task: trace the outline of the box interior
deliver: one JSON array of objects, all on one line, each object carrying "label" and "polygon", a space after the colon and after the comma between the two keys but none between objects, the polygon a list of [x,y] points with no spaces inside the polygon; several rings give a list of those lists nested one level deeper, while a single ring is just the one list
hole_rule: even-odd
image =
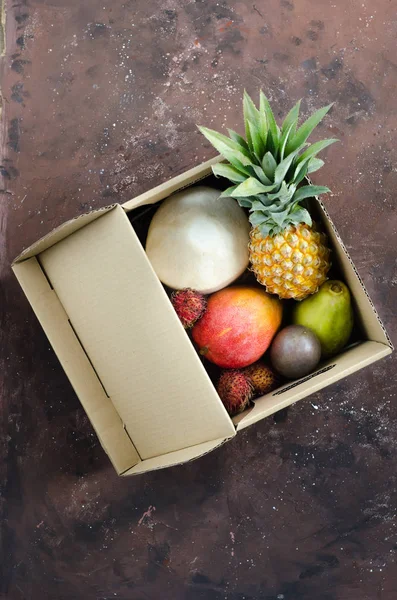
[{"label": "box interior", "polygon": [[[382,324],[359,276],[322,202],[313,198],[308,201],[310,211],[315,220],[322,224],[322,228],[326,231],[332,251],[332,264],[329,274],[329,279],[340,279],[348,285],[351,291],[355,317],[355,324],[350,338],[342,353],[330,360],[321,362],[315,372],[297,381],[285,381],[274,391],[253,401],[253,405],[232,419],[237,431],[338,380],[388,354],[391,350],[391,342]],[[155,204],[139,204],[135,210],[132,202],[124,207],[144,249],[150,222],[161,203],[159,199]],[[211,186],[223,191],[229,184],[221,178],[217,178],[210,173],[193,182],[192,186]],[[207,361],[205,365],[208,374],[215,386],[221,370]],[[236,282],[251,285],[257,284],[254,275],[247,270]],[[288,323],[289,313],[294,301],[284,301],[284,322]],[[164,286],[168,294],[173,291]]]}]

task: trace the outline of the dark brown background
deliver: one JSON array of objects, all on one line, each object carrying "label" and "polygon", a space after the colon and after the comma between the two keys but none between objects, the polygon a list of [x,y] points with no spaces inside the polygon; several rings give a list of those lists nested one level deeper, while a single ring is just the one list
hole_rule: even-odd
[{"label": "dark brown background", "polygon": [[1,317],[0,498],[1,532],[0,592],[6,599],[169,600],[395,600],[397,594],[396,556],[397,552],[397,409],[395,403],[395,360],[393,356],[244,431],[237,439],[195,463],[125,480],[116,477],[26,300],[11,273],[9,263],[20,250],[68,218],[89,209],[130,198],[214,155],[212,150],[196,130],[195,123],[239,128],[242,89],[256,95],[261,85],[281,115],[301,96],[304,114],[333,100],[336,104],[317,135],[339,137],[341,142],[327,151],[327,165],[315,178],[334,190],[325,202],[392,336],[396,339],[397,272],[396,267],[396,85],[396,1],[344,0],[193,1],[161,0],[7,0],[6,54],[2,61],[3,129],[1,147]]}]

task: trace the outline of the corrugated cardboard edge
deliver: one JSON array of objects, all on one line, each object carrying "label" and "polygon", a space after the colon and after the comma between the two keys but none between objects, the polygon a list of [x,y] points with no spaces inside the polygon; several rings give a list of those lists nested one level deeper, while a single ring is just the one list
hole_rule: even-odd
[{"label": "corrugated cardboard edge", "polygon": [[[328,386],[381,359],[392,352],[391,348],[378,342],[366,341],[344,352],[333,360],[328,361],[316,372],[300,380],[287,383],[274,392],[255,400],[255,407],[233,419],[238,431],[253,424],[262,419]],[[283,392],[289,392],[287,399],[282,397]],[[339,363],[343,362],[343,366]]]},{"label": "corrugated cardboard edge", "polygon": [[333,232],[336,238],[338,243],[350,265],[350,266],[353,271],[356,278],[362,289],[371,308],[384,335],[384,341],[392,351],[394,347],[385,327],[367,290],[364,283],[357,270],[337,230],[335,225],[322,201],[318,197],[317,199],[318,203],[327,220],[327,221]]},{"label": "corrugated cardboard edge", "polygon": [[70,220],[65,222],[48,233],[33,244],[24,250],[16,257],[12,263],[12,268],[15,264],[32,257],[42,252],[83,227],[101,216],[105,213],[115,208],[118,204],[113,204],[108,206],[82,214]]},{"label": "corrugated cardboard edge", "polygon": [[153,204],[176,192],[184,189],[203,179],[212,173],[212,166],[225,160],[219,155],[173,178],[122,204],[123,209],[128,213],[140,206]]}]

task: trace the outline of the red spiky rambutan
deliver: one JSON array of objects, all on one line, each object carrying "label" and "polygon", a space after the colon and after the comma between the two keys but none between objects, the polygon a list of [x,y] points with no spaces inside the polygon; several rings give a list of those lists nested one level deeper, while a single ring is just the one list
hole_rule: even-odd
[{"label": "red spiky rambutan", "polygon": [[217,387],[218,393],[230,416],[233,416],[244,411],[249,404],[254,392],[253,387],[248,377],[241,370],[224,370],[221,375]]},{"label": "red spiky rambutan", "polygon": [[188,288],[173,292],[171,296],[171,302],[184,328],[187,329],[191,328],[203,315],[207,306],[207,301],[205,296],[201,293]]},{"label": "red spiky rambutan", "polygon": [[274,390],[280,382],[279,377],[271,368],[262,362],[259,361],[243,369],[243,372],[251,383],[254,389],[255,396],[262,396]]}]

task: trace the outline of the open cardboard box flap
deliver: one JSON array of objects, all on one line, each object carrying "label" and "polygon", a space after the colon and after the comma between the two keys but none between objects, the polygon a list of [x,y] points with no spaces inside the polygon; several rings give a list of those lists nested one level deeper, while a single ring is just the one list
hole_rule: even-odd
[{"label": "open cardboard box flap", "polygon": [[[42,240],[38,249],[40,253],[35,263],[35,272],[59,312],[63,311],[69,338],[74,335],[90,363],[100,386],[103,405],[116,412],[132,447],[130,467],[140,460],[150,459],[206,443],[218,445],[222,441],[235,435],[235,429],[198,356],[177,317],[123,209],[118,204],[71,233],[69,225],[66,238],[58,231],[55,244],[50,246]],[[36,304],[43,304],[43,295],[36,290],[31,299]],[[19,275],[28,261],[24,260],[13,267]],[[85,408],[89,410],[92,399],[85,397]],[[196,448],[192,454],[207,452],[206,447],[202,450]],[[118,444],[119,432],[115,431],[114,443]],[[92,402],[99,401],[96,388]],[[106,445],[108,450],[113,441],[108,439]],[[48,307],[42,306],[42,312],[48,312]],[[91,416],[96,420],[97,409]],[[98,434],[103,441],[103,431]]]},{"label": "open cardboard box flap", "polygon": [[232,421],[227,414],[193,346],[175,313],[162,286],[153,270],[126,214],[140,206],[157,202],[211,174],[211,166],[222,159],[216,157],[120,206],[114,205],[79,217],[62,225],[22,253],[13,263],[13,269],[87,413],[105,450],[119,474],[130,475],[185,462],[207,453],[235,435],[236,429],[241,429],[314,392],[391,352],[392,345],[350,258],[323,206],[319,203],[320,216],[332,241],[336,258],[353,295],[362,328],[367,340],[346,351],[312,375],[256,400],[255,406]]}]

